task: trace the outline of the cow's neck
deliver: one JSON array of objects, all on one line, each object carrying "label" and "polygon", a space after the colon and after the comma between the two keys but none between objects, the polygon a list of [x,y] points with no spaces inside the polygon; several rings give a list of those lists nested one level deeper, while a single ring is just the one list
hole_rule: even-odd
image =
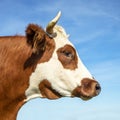
[{"label": "cow's neck", "polygon": [[[0,92],[0,120],[16,120],[17,114],[19,110],[25,102],[23,101],[26,99],[25,95],[25,91],[28,87],[28,82],[29,84],[28,80],[29,80],[27,75],[25,77],[21,79],[21,78],[17,80],[18,79],[14,79],[14,83],[12,79],[11,82],[9,80],[8,83],[6,85],[6,86],[7,87],[1,86],[5,84],[4,81],[0,87],[1,91]],[[27,72],[25,73],[27,74]],[[21,74],[20,72],[19,74]],[[4,89],[4,93],[3,91]]]},{"label": "cow's neck", "polygon": [[[22,85],[20,82],[20,86],[16,87],[16,85],[15,87],[13,82],[13,86],[11,90],[9,87],[11,86],[10,84],[12,83],[8,83],[8,85],[8,89],[7,89],[4,88],[3,89],[1,85],[0,88],[1,88],[7,92],[8,93],[4,93],[0,95],[0,120],[16,120],[17,115],[18,111],[24,103],[25,96],[24,92],[25,91],[21,89],[21,90],[22,91],[18,92],[20,90],[21,84],[23,88],[24,86],[24,90],[27,86],[26,85]],[[9,91],[7,90],[9,89],[10,90]]]},{"label": "cow's neck", "polygon": [[[10,44],[6,44],[6,45],[3,49],[1,48],[0,50],[2,51],[6,51],[6,53],[3,52],[2,59],[4,64],[1,64],[0,67],[1,72],[2,70],[0,77],[0,120],[16,120],[17,115],[18,111],[24,103],[25,98],[25,90],[28,88],[29,84],[29,77],[33,71],[35,66],[33,64],[32,67],[29,65],[29,58],[31,57],[31,53],[30,48],[26,45],[25,44],[25,38],[23,37],[18,37],[18,41],[14,41],[14,39],[13,37],[13,42],[10,42]],[[6,41],[5,37],[3,40],[5,40],[0,44],[4,44]],[[15,46],[17,43],[20,47],[17,47]],[[15,48],[17,49],[15,50],[11,50]],[[24,52],[23,50],[28,50]],[[15,42],[15,45],[14,44]],[[30,61],[31,63],[31,60]]]},{"label": "cow's neck", "polygon": [[[14,100],[16,101],[12,101],[8,104],[6,104],[6,105],[0,112],[0,120],[16,120],[18,111],[20,108],[24,103],[21,99],[21,101]],[[2,104],[1,102],[0,104]]]}]

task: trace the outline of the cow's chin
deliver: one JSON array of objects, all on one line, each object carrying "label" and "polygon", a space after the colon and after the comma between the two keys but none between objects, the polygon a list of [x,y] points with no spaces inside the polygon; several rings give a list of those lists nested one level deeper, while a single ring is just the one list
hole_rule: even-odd
[{"label": "cow's chin", "polygon": [[53,99],[57,99],[62,97],[59,93],[52,88],[50,82],[48,80],[44,80],[40,83],[39,88],[43,98]]},{"label": "cow's chin", "polygon": [[81,95],[77,96],[72,95],[71,97],[73,98],[76,97],[81,99],[85,101],[89,100],[93,97],[85,96],[81,96],[83,95],[79,96]]},{"label": "cow's chin", "polygon": [[86,96],[81,96],[80,98],[85,101],[89,100],[93,97],[86,97],[88,96],[84,97]]}]

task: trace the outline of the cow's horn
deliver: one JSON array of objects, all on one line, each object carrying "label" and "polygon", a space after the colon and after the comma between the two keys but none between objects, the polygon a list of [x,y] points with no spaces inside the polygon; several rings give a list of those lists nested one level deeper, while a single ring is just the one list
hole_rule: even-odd
[{"label": "cow's horn", "polygon": [[54,26],[55,26],[59,19],[61,15],[61,11],[59,11],[55,18],[49,22],[46,28],[46,30],[47,34],[54,37],[54,36],[53,33],[54,35],[53,30]]}]

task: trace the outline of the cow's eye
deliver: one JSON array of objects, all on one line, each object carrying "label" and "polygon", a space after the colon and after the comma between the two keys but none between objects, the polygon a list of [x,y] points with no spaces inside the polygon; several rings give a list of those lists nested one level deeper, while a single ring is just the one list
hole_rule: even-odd
[{"label": "cow's eye", "polygon": [[64,51],[63,53],[66,57],[71,58],[73,58],[73,54],[72,53],[68,51]]}]

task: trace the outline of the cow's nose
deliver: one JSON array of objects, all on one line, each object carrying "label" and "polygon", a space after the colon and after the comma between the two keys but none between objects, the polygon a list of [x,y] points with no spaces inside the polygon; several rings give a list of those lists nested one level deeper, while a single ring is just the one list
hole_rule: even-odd
[{"label": "cow's nose", "polygon": [[81,82],[81,86],[76,87],[73,91],[72,94],[74,96],[82,98],[83,100],[87,100],[91,99],[91,98],[96,96],[100,93],[101,89],[100,85],[96,80],[87,78],[84,78]]},{"label": "cow's nose", "polygon": [[96,95],[98,95],[101,91],[101,87],[99,83],[98,82],[95,86]]}]

